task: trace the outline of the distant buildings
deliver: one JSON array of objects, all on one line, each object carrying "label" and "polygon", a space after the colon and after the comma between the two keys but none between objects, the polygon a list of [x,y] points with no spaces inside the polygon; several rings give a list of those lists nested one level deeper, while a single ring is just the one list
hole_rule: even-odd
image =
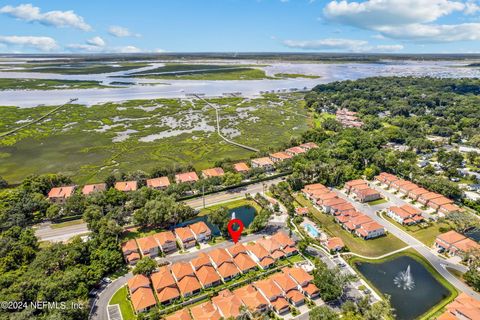
[{"label": "distant buildings", "polygon": [[336,111],[336,120],[341,123],[344,127],[358,127],[356,128],[363,126],[363,122],[357,117],[357,112],[349,111],[349,110],[345,108],[341,108]]},{"label": "distant buildings", "polygon": [[147,179],[147,182],[146,180],[147,187],[154,189],[161,190],[163,190],[169,187],[170,186],[170,182],[168,177],[157,177],[159,178]]},{"label": "distant buildings", "polygon": [[64,204],[68,198],[72,196],[75,192],[76,186],[64,186],[60,187],[56,187],[51,189],[48,194],[48,199],[54,203],[60,204]]}]

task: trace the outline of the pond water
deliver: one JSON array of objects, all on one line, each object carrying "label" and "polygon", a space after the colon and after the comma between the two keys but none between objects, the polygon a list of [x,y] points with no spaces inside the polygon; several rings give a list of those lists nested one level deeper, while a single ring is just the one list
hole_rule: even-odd
[{"label": "pond water", "polygon": [[465,233],[465,237],[466,236],[478,242],[480,242],[480,229],[474,229]]},{"label": "pond water", "polygon": [[407,256],[400,256],[400,257],[381,263],[371,263],[359,262],[355,265],[362,275],[366,278],[382,293],[391,296],[391,303],[395,309],[396,318],[402,320],[411,320],[419,317],[437,304],[449,295],[448,289],[435,279],[423,265],[412,258]]},{"label": "pond water", "polygon": [[[254,219],[256,213],[256,209],[254,207],[247,205],[242,206],[228,210],[233,216],[233,212],[236,219],[240,219],[243,223],[245,227],[248,227]],[[204,221],[208,226],[211,230],[213,234],[217,236],[220,235],[219,228],[215,225],[211,224],[208,220],[208,215],[200,216],[184,222],[177,226],[186,226],[194,223],[200,221]]]}]

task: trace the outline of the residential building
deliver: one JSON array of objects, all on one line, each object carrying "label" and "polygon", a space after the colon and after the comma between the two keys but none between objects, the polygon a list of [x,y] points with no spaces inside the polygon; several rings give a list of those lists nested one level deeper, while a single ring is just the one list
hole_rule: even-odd
[{"label": "residential building", "polygon": [[210,301],[208,301],[201,304],[195,306],[190,309],[191,315],[193,320],[220,320],[222,317],[219,312]]},{"label": "residential building", "polygon": [[192,184],[198,181],[199,180],[198,176],[196,172],[186,172],[184,173],[179,173],[175,175],[175,179],[176,183],[187,183]]},{"label": "residential building", "polygon": [[188,309],[182,309],[170,315],[165,317],[165,320],[192,320],[190,313]]},{"label": "residential building", "polygon": [[175,252],[177,249],[177,243],[176,238],[173,232],[171,231],[162,231],[164,232],[157,233],[153,235],[154,238],[157,242],[163,253],[168,254]]},{"label": "residential building", "polygon": [[106,190],[106,183],[100,183],[96,184],[92,184],[86,185],[82,188],[82,194],[86,196],[98,192],[102,192]]},{"label": "residential building", "polygon": [[270,277],[266,279],[257,281],[252,284],[263,296],[269,303],[273,309],[275,311],[279,314],[283,314],[289,311],[289,304],[287,300],[283,296],[282,292],[280,288]]},{"label": "residential building", "polygon": [[231,257],[226,250],[221,248],[217,248],[209,252],[208,254],[214,266],[217,270],[224,282],[228,281],[234,278],[239,275],[240,275],[240,271],[234,263]]},{"label": "residential building", "polygon": [[118,190],[118,191],[127,192],[135,191],[138,189],[138,185],[137,181],[123,181],[121,182],[116,182],[114,186],[114,188]]},{"label": "residential building", "polygon": [[284,297],[293,305],[297,307],[304,303],[305,297],[298,289],[298,284],[290,277],[282,273],[277,273],[270,277],[281,290]]},{"label": "residential building", "polygon": [[242,253],[247,253],[247,249],[246,248],[242,243],[238,242],[237,243],[231,246],[226,249],[229,254],[234,258],[239,254]]},{"label": "residential building", "polygon": [[147,257],[154,258],[158,256],[159,246],[157,242],[153,236],[149,236],[145,237],[136,239],[138,245],[142,256]]},{"label": "residential building", "polygon": [[363,203],[377,200],[382,198],[381,194],[377,190],[370,188],[365,188],[367,189],[358,190],[354,190],[351,192],[355,195],[358,200],[359,201]]},{"label": "residential building", "polygon": [[244,252],[236,255],[233,259],[234,262],[238,269],[243,273],[247,273],[251,271],[256,269],[258,266],[248,254],[248,253]]},{"label": "residential building", "polygon": [[326,246],[330,252],[337,252],[342,250],[345,246],[342,239],[338,237],[331,237],[333,238],[329,238],[326,243]]},{"label": "residential building", "polygon": [[180,299],[180,292],[177,285],[175,280],[170,271],[168,267],[165,266],[160,268],[157,272],[152,273],[150,278],[151,278],[153,288],[156,295],[159,303],[164,305],[168,305],[172,303],[176,300]]},{"label": "residential building", "polygon": [[431,208],[435,210],[437,210],[443,205],[449,204],[453,204],[453,200],[450,199],[443,196],[435,198],[434,198],[429,201],[427,205]]},{"label": "residential building", "polygon": [[409,191],[408,196],[408,197],[414,201],[417,201],[420,196],[424,194],[429,193],[430,191],[426,189],[419,187],[421,188],[412,189],[414,190]]},{"label": "residential building", "polygon": [[444,214],[456,213],[457,212],[461,211],[460,207],[454,204],[444,204],[446,205],[441,205],[438,211]]},{"label": "residential building", "polygon": [[319,290],[313,283],[313,276],[307,273],[304,269],[297,267],[293,267],[291,268],[287,267],[282,269],[282,271],[285,275],[290,277],[300,286],[300,290],[309,298],[314,299],[319,296]]},{"label": "residential building", "polygon": [[179,243],[183,249],[187,249],[195,246],[196,243],[195,236],[189,227],[179,227],[174,229],[174,232]]},{"label": "residential building", "polygon": [[169,187],[170,186],[170,182],[168,177],[164,176],[165,177],[159,177],[151,179],[146,180],[147,186],[149,188],[160,190],[163,190]]},{"label": "residential building", "polygon": [[222,282],[220,277],[213,266],[209,265],[204,265],[195,270],[195,274],[197,278],[201,284],[203,288],[207,288],[217,286],[221,284]]},{"label": "residential building", "polygon": [[285,152],[277,152],[269,155],[271,160],[275,163],[284,161],[292,158],[293,157],[289,154]]},{"label": "residential building", "polygon": [[299,207],[295,208],[295,213],[300,216],[304,216],[308,215],[309,211],[308,207]]},{"label": "residential building", "polygon": [[48,194],[48,199],[54,203],[60,204],[64,204],[68,198],[72,196],[75,192],[76,186],[64,186],[60,187],[55,187],[50,190]]},{"label": "residential building", "polygon": [[150,289],[150,283],[149,278],[141,274],[137,274],[139,275],[135,275],[127,281],[127,285],[130,295],[134,293],[136,291],[141,288],[146,288]]},{"label": "residential building", "polygon": [[313,149],[319,148],[319,147],[316,143],[312,142],[306,142],[308,143],[304,143],[300,145],[299,146],[299,147],[306,150],[307,151]]},{"label": "residential building", "polygon": [[251,284],[240,288],[233,291],[233,292],[243,303],[252,314],[258,314],[265,313],[269,308],[269,304],[266,298],[257,290]]},{"label": "residential building", "polygon": [[177,283],[177,285],[183,297],[191,296],[199,293],[202,287],[200,283],[196,277],[193,269],[190,263],[184,262],[177,262],[171,265],[171,271]]},{"label": "residential building", "polygon": [[411,225],[416,224],[424,220],[420,210],[412,206],[406,204],[400,207],[394,206],[387,208],[386,214],[398,223],[405,225]]},{"label": "residential building", "polygon": [[205,179],[224,176],[223,175],[225,174],[223,169],[219,167],[214,167],[216,168],[211,168],[203,170],[202,171],[202,177]]},{"label": "residential building", "polygon": [[271,238],[267,239],[263,238],[256,241],[257,243],[266,249],[270,256],[274,258],[275,260],[282,259],[286,257],[285,252],[283,252],[281,244],[276,241],[276,240]]},{"label": "residential building", "polygon": [[198,221],[188,226],[192,232],[195,238],[198,243],[205,242],[209,241],[211,238],[211,231],[210,229],[204,221]]},{"label": "residential building", "polygon": [[285,150],[285,152],[293,157],[294,156],[306,153],[308,151],[298,146],[294,146],[296,147],[292,147]]},{"label": "residential building", "polygon": [[446,251],[447,252],[452,255],[463,256],[470,251],[480,249],[480,245],[472,239],[468,238],[461,234],[452,230],[445,233],[441,234],[436,237],[435,244],[436,247]]},{"label": "residential building", "polygon": [[473,298],[462,292],[456,298],[456,299],[446,306],[446,311],[436,319],[440,320],[473,320],[480,319],[480,301]]},{"label": "residential building", "polygon": [[272,171],[275,169],[274,164],[274,162],[268,157],[264,157],[260,158],[252,159],[251,162],[253,168],[261,168],[265,170],[266,171]]},{"label": "residential building", "polygon": [[250,169],[250,167],[245,162],[241,162],[239,163],[235,163],[233,166],[234,170],[239,173],[247,173]]},{"label": "residential building", "polygon": [[406,184],[404,184],[399,187],[399,192],[404,195],[407,195],[407,197],[410,191],[420,188],[419,187],[419,186],[414,183],[410,182]]},{"label": "residential building", "polygon": [[443,196],[439,194],[434,192],[429,192],[424,194],[423,194],[419,196],[417,201],[422,204],[424,205],[428,205],[428,202],[433,199],[438,198]]},{"label": "residential building", "polygon": [[197,257],[192,259],[190,262],[190,263],[195,271],[200,269],[201,267],[206,266],[213,266],[213,262],[211,261],[209,256],[205,253],[204,252],[200,252]]},{"label": "residential building", "polygon": [[327,213],[332,213],[333,215],[332,208],[332,207],[338,205],[345,204],[348,202],[347,201],[341,198],[337,197],[337,195],[333,192],[324,195],[317,201],[317,205],[320,205],[323,210]]},{"label": "residential building", "polygon": [[241,300],[234,294],[228,289],[226,289],[219,292],[217,296],[212,297],[212,304],[216,307],[223,319],[235,319],[239,317],[243,313],[241,309],[243,304]]},{"label": "residential building", "polygon": [[136,241],[132,239],[122,243],[121,247],[124,258],[127,264],[131,265],[135,265],[138,261],[140,259],[140,255],[138,251],[138,247]]},{"label": "residential building", "polygon": [[142,287],[138,289],[135,292],[130,295],[130,299],[135,313],[138,313],[147,311],[156,305],[156,300],[151,288],[146,288]]},{"label": "residential building", "polygon": [[368,183],[366,180],[360,179],[356,179],[358,180],[353,180],[346,182],[344,187],[348,193],[351,191],[352,187],[364,185],[367,185],[368,187]]},{"label": "residential building", "polygon": [[401,179],[395,181],[390,184],[390,188],[396,191],[399,191],[400,187],[407,184],[411,184],[411,182],[407,180]]},{"label": "residential building", "polygon": [[284,252],[287,257],[298,253],[298,250],[295,245],[296,244],[294,240],[289,237],[286,233],[282,231],[278,231],[278,232],[273,235],[272,235],[271,239],[275,241],[280,244],[280,249]]},{"label": "residential building", "polygon": [[349,211],[355,210],[355,208],[352,204],[348,202],[344,202],[344,203],[335,204],[330,206],[330,213],[336,216],[341,215],[346,212],[351,212]]},{"label": "residential building", "polygon": [[275,260],[270,256],[268,252],[264,247],[257,243],[250,243],[246,245],[249,254],[256,263],[263,269],[269,268],[273,266],[275,262]]},{"label": "residential building", "polygon": [[376,175],[375,180],[380,182],[383,184],[387,185],[388,187],[395,181],[399,180],[399,178],[394,175],[388,173],[382,172],[377,177]]},{"label": "residential building", "polygon": [[355,231],[358,236],[361,237],[366,240],[369,239],[377,238],[377,237],[385,235],[386,231],[384,227],[378,223],[374,221],[371,221],[373,222],[363,224],[358,228]]}]

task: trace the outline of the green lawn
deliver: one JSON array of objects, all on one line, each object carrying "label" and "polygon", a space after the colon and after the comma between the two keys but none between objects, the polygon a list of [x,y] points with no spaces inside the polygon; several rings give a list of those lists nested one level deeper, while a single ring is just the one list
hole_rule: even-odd
[{"label": "green lawn", "polygon": [[214,70],[196,71],[177,73],[168,74],[146,75],[147,76],[139,75],[135,77],[138,77],[155,79],[188,80],[251,80],[272,79],[276,79],[267,76],[263,70],[254,68],[236,68],[225,70],[226,69]]},{"label": "green lawn", "polygon": [[207,215],[213,211],[222,207],[224,207],[228,209],[232,209],[237,208],[243,206],[253,206],[258,213],[262,208],[253,200],[241,199],[237,199],[239,200],[235,200],[220,204],[217,204],[200,210],[199,215],[200,216]]},{"label": "green lawn", "polygon": [[111,299],[109,303],[109,305],[113,305],[117,304],[121,307],[120,308],[122,314],[123,320],[132,320],[136,319],[136,317],[134,313],[133,308],[128,297],[128,291],[126,286],[124,286],[115,293]]},{"label": "green lawn", "polygon": [[384,198],[376,200],[369,202],[368,201],[368,205],[372,206],[381,204],[386,203],[389,201],[386,199],[382,199]]},{"label": "green lawn", "polygon": [[410,226],[404,226],[398,223],[389,217],[385,214],[383,214],[382,217],[387,220],[404,230],[429,247],[433,245],[436,237],[441,233],[440,228],[450,228],[449,224],[444,222],[427,222],[428,226],[424,227],[423,224]]},{"label": "green lawn", "polygon": [[334,221],[332,216],[319,211],[302,195],[298,195],[296,198],[297,202],[302,206],[308,207],[313,216],[321,229],[331,236],[336,236],[340,237],[351,252],[365,256],[372,257],[380,256],[407,246],[407,244],[390,234],[379,238],[368,240],[364,240],[351,234]]},{"label": "green lawn", "polygon": [[77,219],[79,220],[73,220],[60,223],[52,223],[51,228],[53,229],[57,229],[70,226],[76,225],[84,223],[85,222],[81,219]]},{"label": "green lawn", "polygon": [[[158,99],[154,100],[133,100],[120,103],[107,103],[87,107],[79,105],[68,105],[41,122],[32,125],[0,140],[0,175],[11,183],[17,183],[30,174],[61,173],[71,176],[77,184],[100,181],[116,170],[127,172],[138,170],[149,172],[158,167],[179,164],[193,164],[198,171],[213,166],[216,161],[228,158],[235,160],[246,160],[255,155],[251,152],[227,143],[215,133],[215,111],[202,101],[194,101],[175,99]],[[234,98],[208,99],[220,108],[221,126],[235,133],[233,140],[263,150],[280,147],[293,136],[299,136],[309,128],[306,122],[303,95],[296,93],[280,97],[272,95],[255,99]],[[20,127],[23,122],[38,118],[54,108],[54,106],[43,106],[32,108],[0,107],[0,133]]]},{"label": "green lawn", "polygon": [[0,90],[48,90],[71,89],[78,89],[101,88],[108,88],[110,87],[101,85],[99,81],[88,81],[66,80],[33,79],[18,79],[0,78]]}]

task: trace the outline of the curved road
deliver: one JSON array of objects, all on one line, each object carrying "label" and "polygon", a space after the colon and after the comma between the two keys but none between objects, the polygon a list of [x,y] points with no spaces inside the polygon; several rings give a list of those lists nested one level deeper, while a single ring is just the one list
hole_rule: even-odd
[{"label": "curved road", "polygon": [[430,262],[431,265],[450,283],[459,290],[480,301],[480,294],[476,292],[445,269],[447,267],[455,269],[465,273],[467,269],[465,266],[449,262],[435,254],[430,248],[415,238],[390,222],[380,217],[375,213],[379,210],[383,210],[393,205],[401,205],[406,204],[406,202],[396,197],[394,197],[381,188],[374,186],[375,189],[382,193],[384,197],[389,199],[389,202],[377,205],[371,206],[367,204],[362,204],[353,200],[345,195],[346,194],[337,190],[337,193],[343,198],[347,199],[358,211],[362,212],[385,227],[388,232],[405,242]]}]

